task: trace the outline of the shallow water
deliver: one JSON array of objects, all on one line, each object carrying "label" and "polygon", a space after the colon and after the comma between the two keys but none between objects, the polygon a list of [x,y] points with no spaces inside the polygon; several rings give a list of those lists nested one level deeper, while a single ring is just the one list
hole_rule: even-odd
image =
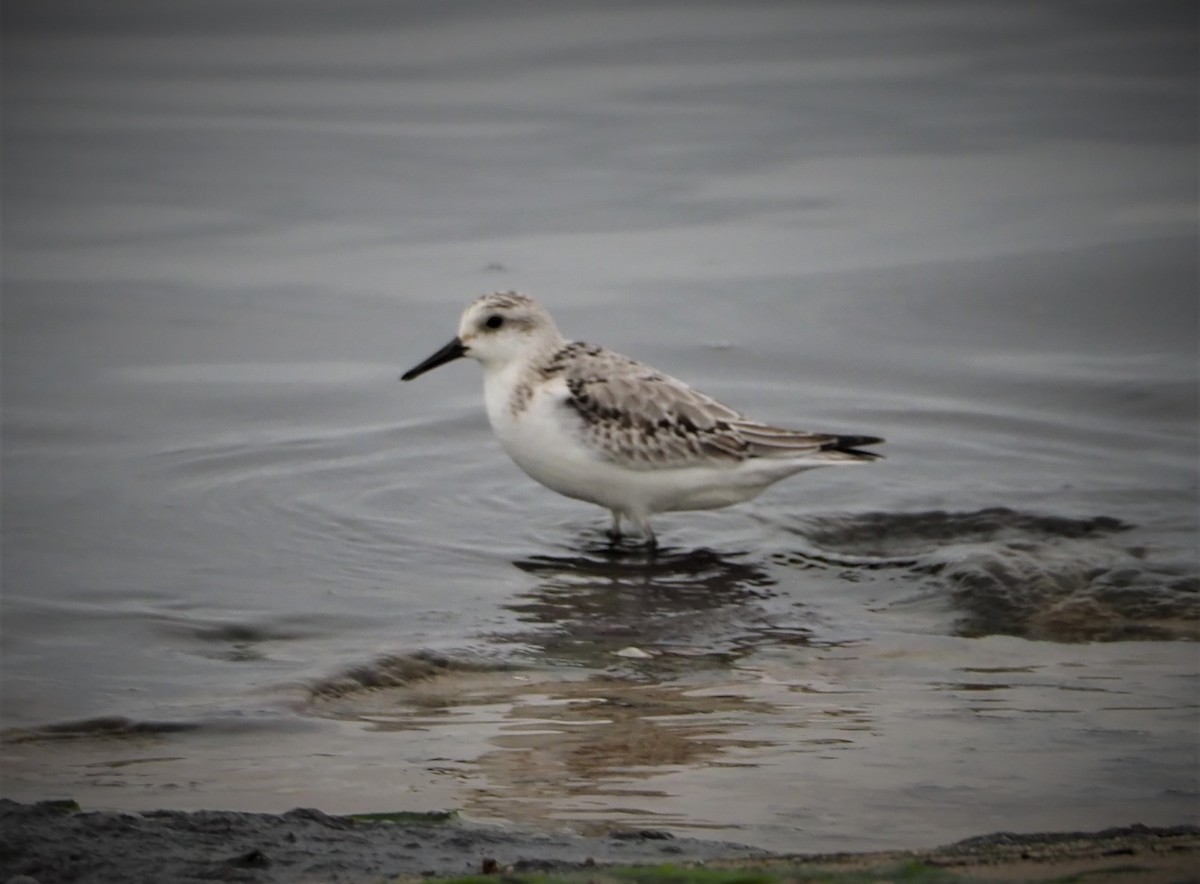
[{"label": "shallow water", "polygon": [[[71,795],[89,805],[362,811],[455,806],[486,819],[690,829],[781,849],[879,847],[940,841],[981,831],[1180,822],[1197,816],[1197,292],[1194,24],[1168,6],[1080,12],[1069,4],[747,7],[593,9],[585,4],[452,15],[433,6],[301,8],[293,15],[128,3],[104,17],[44,4],[6,7],[3,346],[3,722],[8,729],[3,794],[21,799]],[[478,369],[459,363],[402,386],[396,375],[450,338],[463,302],[496,287],[525,289],[545,300],[567,333],[639,356],[763,420],[888,437],[885,462],[859,469],[813,471],[733,510],[659,517],[660,557],[604,545],[605,514],[535,487],[498,451],[481,412]]]}]

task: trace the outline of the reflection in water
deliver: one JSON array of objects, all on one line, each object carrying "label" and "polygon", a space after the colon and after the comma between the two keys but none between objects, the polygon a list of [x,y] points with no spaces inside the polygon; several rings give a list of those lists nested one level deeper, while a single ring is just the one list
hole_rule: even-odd
[{"label": "reflection in water", "polygon": [[[650,665],[659,676],[674,663],[694,668],[701,659],[717,665],[737,657],[766,640],[804,642],[810,633],[796,618],[795,606],[784,603],[771,588],[776,581],[759,565],[741,560],[745,553],[721,553],[705,548],[691,550],[661,549],[654,555],[596,544],[567,556],[536,556],[514,562],[515,566],[538,577],[541,582],[506,605],[536,629],[511,637],[539,648],[552,660],[592,666],[611,666],[620,660],[642,659],[641,673]],[[651,656],[653,663],[630,648]]]},{"label": "reflection in water", "polygon": [[[821,517],[795,532],[816,555],[767,548],[758,553],[668,549],[651,558],[640,550],[585,543],[575,550],[517,560],[526,588],[508,602],[526,634],[498,636],[534,649],[537,666],[485,665],[420,656],[383,662],[313,691],[309,713],[366,722],[374,735],[430,746],[423,768],[456,782],[456,806],[477,817],[563,826],[596,833],[618,828],[700,829],[713,837],[742,838],[748,827],[729,834],[730,821],[778,827],[776,849],[787,849],[800,830],[835,836],[846,820],[935,813],[943,827],[981,827],[974,807],[999,795],[1008,818],[1031,819],[1030,795],[1046,805],[1045,826],[1059,808],[1104,825],[1113,814],[1077,789],[1091,777],[1124,794],[1119,807],[1178,819],[1195,797],[1177,786],[1194,766],[1194,659],[1164,643],[1139,659],[1118,648],[879,631],[865,641],[827,642],[828,605],[844,581],[847,605],[859,605],[897,572],[923,585],[953,579],[963,570],[1023,551],[1031,562],[1109,561],[1123,532],[1101,520],[1076,523],[989,510],[963,514],[919,513]],[[1156,758],[1131,775],[1115,771],[1110,759],[1143,758],[1149,722],[1155,727]],[[1058,748],[1045,754],[1048,733]]]},{"label": "reflection in water", "polygon": [[[388,687],[312,693],[307,711],[320,716],[368,722],[375,733],[393,732],[408,740],[421,733],[437,733],[438,756],[426,764],[471,784],[462,794],[465,809],[473,816],[533,822],[553,819],[593,833],[631,824],[653,814],[656,824],[687,826],[689,815],[664,813],[657,805],[669,795],[654,778],[686,769],[752,767],[759,763],[755,754],[778,744],[778,733],[763,726],[778,715],[778,708],[755,677],[732,677],[709,670],[670,683],[646,682],[576,669],[492,669],[452,665],[430,667],[408,666],[409,677]],[[813,738],[827,738],[829,723],[822,720],[813,730]]]},{"label": "reflection in water", "polygon": [[688,816],[663,810],[672,799],[654,779],[669,771],[758,764],[755,754],[774,742],[743,734],[776,714],[775,704],[758,699],[742,678],[728,679],[728,665],[767,641],[805,642],[810,634],[765,568],[746,559],[746,552],[661,548],[657,552],[588,542],[564,555],[540,555],[514,561],[515,567],[537,578],[537,583],[507,604],[531,630],[509,638],[537,647],[550,665],[565,663],[608,672],[564,683],[528,685],[506,711],[503,730],[489,741],[495,747],[474,761],[484,783],[471,791],[467,809],[476,815],[529,821],[568,820],[579,830],[599,832],[623,824],[688,825]]},{"label": "reflection in water", "polygon": [[750,719],[771,713],[774,707],[722,688],[720,694],[674,685],[633,685],[620,680],[603,678],[565,685],[551,696],[527,696],[512,706],[505,731],[490,741],[497,747],[475,761],[487,784],[471,792],[467,809],[476,815],[530,821],[570,818],[579,830],[594,833],[653,815],[657,824],[687,824],[685,819],[671,819],[652,809],[656,800],[667,794],[646,781],[673,768],[742,764],[730,754],[771,745],[766,741],[730,735],[745,730]]}]

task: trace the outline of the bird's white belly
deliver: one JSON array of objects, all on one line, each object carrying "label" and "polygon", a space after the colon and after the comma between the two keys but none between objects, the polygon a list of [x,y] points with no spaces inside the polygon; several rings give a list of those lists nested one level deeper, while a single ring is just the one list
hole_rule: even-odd
[{"label": "bird's white belly", "polygon": [[504,450],[523,471],[541,484],[565,496],[586,501],[638,518],[656,512],[721,508],[751,499],[780,476],[765,476],[750,463],[669,468],[632,469],[607,461],[584,445],[574,423],[576,417],[550,392],[535,394],[524,410],[514,416],[508,408],[495,408],[489,401],[488,416]]},{"label": "bird's white belly", "polygon": [[560,406],[550,397],[538,395],[518,417],[507,413],[493,415],[489,412],[493,428],[504,450],[521,469],[538,482],[561,494],[614,509],[621,509],[628,492],[622,490],[629,480],[624,474],[630,471],[597,458],[581,444],[569,423],[571,415],[559,413]]}]

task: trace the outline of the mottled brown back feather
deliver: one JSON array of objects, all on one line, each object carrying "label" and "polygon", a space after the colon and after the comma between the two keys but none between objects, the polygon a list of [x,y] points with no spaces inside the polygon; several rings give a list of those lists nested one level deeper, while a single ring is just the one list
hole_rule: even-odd
[{"label": "mottled brown back feather", "polygon": [[873,457],[867,453],[851,452],[839,442],[848,438],[854,444],[872,444],[868,437],[844,437],[777,428],[746,420],[737,412],[672,377],[619,354],[580,342],[571,342],[557,351],[538,369],[543,381],[562,376],[567,390],[563,405],[579,417],[581,437],[607,460],[637,469],[732,464],[756,457],[793,458],[830,452],[846,452],[848,459]]}]

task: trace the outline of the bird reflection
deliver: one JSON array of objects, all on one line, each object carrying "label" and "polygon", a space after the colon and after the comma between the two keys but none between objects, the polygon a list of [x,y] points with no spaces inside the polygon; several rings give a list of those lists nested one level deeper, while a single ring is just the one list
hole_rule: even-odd
[{"label": "bird reflection", "polygon": [[776,580],[760,565],[747,559],[747,552],[720,552],[707,548],[660,548],[654,553],[598,543],[584,543],[565,555],[539,555],[513,561],[515,566],[539,579],[532,589],[515,597],[507,607],[535,629],[517,638],[538,647],[552,657],[591,666],[613,665],[622,658],[643,666],[668,666],[675,661],[726,663],[768,640],[803,642],[809,635],[794,610],[772,589]]}]

